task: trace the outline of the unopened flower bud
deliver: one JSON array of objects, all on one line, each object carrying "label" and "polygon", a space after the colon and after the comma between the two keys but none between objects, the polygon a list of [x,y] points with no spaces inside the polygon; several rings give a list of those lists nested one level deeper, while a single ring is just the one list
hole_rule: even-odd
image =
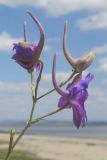
[{"label": "unopened flower bud", "polygon": [[67,22],[65,22],[64,27],[63,43],[63,48],[64,54],[68,62],[74,69],[76,73],[82,72],[84,70],[89,67],[93,60],[96,54],[94,53],[96,52],[91,51],[87,54],[82,56],[83,57],[78,58],[77,60],[72,57],[69,53],[69,50],[68,52],[66,45],[67,47],[66,43],[67,35]]},{"label": "unopened flower bud", "polygon": [[11,135],[14,136],[16,135],[16,130],[14,129],[11,130]]},{"label": "unopened flower bud", "polygon": [[77,72],[80,72],[84,70],[90,66],[92,62],[96,55],[96,53],[92,51],[89,52],[89,53],[79,58],[76,62],[76,68],[75,68]]}]

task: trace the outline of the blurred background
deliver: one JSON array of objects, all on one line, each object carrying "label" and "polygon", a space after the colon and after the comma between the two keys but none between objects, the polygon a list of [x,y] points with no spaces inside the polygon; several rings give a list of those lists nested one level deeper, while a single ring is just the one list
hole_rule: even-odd
[{"label": "blurred background", "polygon": [[[71,74],[72,70],[71,66],[67,62],[63,54],[62,46],[62,42],[64,26],[64,22],[68,20],[67,46],[69,51],[75,59],[92,50],[96,52],[96,57],[90,67],[84,72],[83,77],[89,72],[94,74],[94,78],[88,87],[89,95],[87,102],[85,104],[88,120],[87,125],[83,128],[77,129],[73,123],[72,109],[66,109],[42,121],[28,129],[27,133],[18,144],[18,148],[13,153],[11,159],[36,160],[91,160],[95,160],[97,154],[97,160],[106,160],[107,154],[107,0],[0,0],[0,159],[3,160],[6,154],[9,140],[9,134],[10,130],[15,128],[17,133],[20,132],[28,119],[30,113],[32,102],[30,86],[30,76],[25,69],[22,68],[13,61],[11,57],[14,53],[13,48],[13,43],[17,43],[23,40],[23,22],[27,21],[27,37],[28,41],[37,43],[40,35],[37,27],[27,13],[29,10],[40,21],[46,33],[46,42],[41,57],[44,62],[44,68],[42,78],[40,83],[38,97],[53,88],[51,71],[52,72],[53,53],[57,53],[57,64],[56,68],[57,72],[57,82],[59,83],[67,79],[67,77]],[[39,100],[38,100],[34,114],[34,118],[41,116],[57,109],[59,95],[55,92]]]},{"label": "blurred background", "polygon": [[[38,96],[42,95],[49,90],[53,88],[51,75],[52,67],[53,56],[56,51],[57,54],[57,82],[64,81],[71,73],[72,69],[64,57],[62,47],[62,43],[64,23],[67,19],[68,23],[68,27],[67,42],[68,48],[73,57],[77,58],[86,53],[92,50],[96,52],[96,57],[92,65],[84,73],[84,77],[88,72],[94,74],[94,78],[89,87],[89,97],[85,105],[87,113],[88,119],[88,123],[86,127],[82,129],[77,130],[72,123],[72,110],[65,110],[57,114],[52,116],[41,122],[36,126],[30,129],[27,133],[41,135],[46,135],[86,137],[92,137],[107,138],[107,0],[86,0],[88,1],[80,0],[53,0],[22,0],[0,0],[0,132],[8,132],[12,128],[16,128],[19,132],[22,127],[25,123],[30,113],[32,100],[31,98],[30,83],[30,76],[27,71],[22,68],[14,62],[11,58],[14,53],[13,49],[13,43],[17,43],[23,40],[23,22],[27,20],[27,37],[29,42],[37,42],[39,39],[39,32],[32,19],[28,16],[27,11],[31,11],[36,18],[38,18],[40,22],[44,28],[46,33],[46,43],[43,51],[40,58],[44,61],[44,69],[41,82],[39,87],[39,91]],[[56,109],[59,97],[59,95],[54,92],[48,96],[38,101],[34,115],[34,117],[38,117]]]}]

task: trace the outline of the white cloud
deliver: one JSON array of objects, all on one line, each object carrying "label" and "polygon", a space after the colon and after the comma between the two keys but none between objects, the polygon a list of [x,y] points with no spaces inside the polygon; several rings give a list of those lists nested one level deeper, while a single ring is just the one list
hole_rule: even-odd
[{"label": "white cloud", "polygon": [[101,82],[105,85],[107,85],[107,79],[105,79]]},{"label": "white cloud", "polygon": [[52,46],[50,45],[45,45],[43,51],[46,52],[50,52],[52,50]]},{"label": "white cloud", "polygon": [[[8,119],[21,120],[27,119],[29,115],[31,109],[32,103],[31,93],[30,89],[30,82],[6,82],[0,81],[0,114],[0,119],[5,120],[5,117],[8,121]],[[52,110],[56,109],[55,106],[56,108],[55,99],[54,101],[55,95],[53,98],[52,93],[51,95],[47,97],[40,100],[40,103],[38,100],[37,107],[36,111],[38,116],[42,114],[42,115]],[[42,83],[39,87],[39,93],[40,95],[44,93],[45,93],[50,90],[49,85],[49,82],[45,82],[43,81],[40,83]],[[52,99],[53,100],[49,101],[50,98],[48,97],[52,97]],[[47,83],[48,85],[46,85]],[[41,108],[42,106],[42,110]],[[53,109],[51,108],[53,107]]]},{"label": "white cloud", "polygon": [[[71,72],[57,72],[56,75],[56,79],[60,82],[61,82],[67,79],[71,74]],[[44,73],[42,77],[43,79],[44,80],[48,82],[51,82],[52,80],[52,73],[45,73],[45,75]]]},{"label": "white cloud", "polygon": [[1,34],[0,32],[0,50],[3,51],[7,51],[12,50],[13,44],[13,43],[17,42],[22,41],[22,38],[15,38],[10,35],[6,32],[2,32]]},{"label": "white cloud", "polygon": [[[0,81],[0,92],[17,93],[21,94],[28,93],[26,94],[30,93],[30,88],[31,90],[30,86],[30,82],[6,82]],[[39,89],[43,92],[47,90],[44,89],[47,87],[47,83],[49,88],[49,82],[51,85],[52,81],[52,74],[50,73],[44,73],[42,76],[41,82],[42,84],[42,89]],[[57,73],[56,74],[56,79],[61,82],[62,82],[62,81],[67,79],[71,73],[65,72],[59,72]],[[44,84],[44,88],[43,86]]]},{"label": "white cloud", "polygon": [[95,47],[93,50],[94,51],[98,54],[106,53],[107,51],[107,43],[105,44],[104,45]]},{"label": "white cloud", "polygon": [[99,11],[103,10],[102,11],[107,9],[107,1],[105,0],[86,0],[88,1],[80,0],[41,0],[43,1],[37,0],[13,0],[15,1],[11,0],[0,0],[0,4],[2,5],[11,6],[9,7],[23,6],[28,5],[26,6],[31,6],[37,8],[44,8],[46,12],[47,12],[49,16],[58,16],[67,14],[75,11],[79,11],[85,9],[83,10],[94,11]]},{"label": "white cloud", "polygon": [[[7,121],[9,119],[19,120],[28,119],[29,114],[31,109],[32,99],[31,101],[30,88],[30,83],[28,82],[4,82],[0,81],[0,119],[5,120],[6,117]],[[84,105],[87,111],[88,119],[99,120],[103,120],[103,119],[107,120],[106,114],[103,114],[107,112],[107,108],[105,104],[107,103],[107,91],[100,87],[92,87],[90,84],[88,103]],[[54,92],[54,93],[49,95],[38,101],[36,108],[36,115],[34,114],[36,117],[43,115],[56,109],[59,97],[59,95]],[[71,116],[72,110],[64,110],[64,111],[55,115],[50,118],[54,119],[64,119],[71,120]],[[44,75],[45,77],[48,76],[48,80],[44,81],[44,77],[42,80],[42,90],[45,90],[45,92],[49,90],[50,90],[49,85],[49,84],[51,80],[51,74],[48,73]],[[61,75],[63,79],[66,79],[66,75],[69,74],[65,72],[63,73],[58,73],[57,77],[58,76]],[[62,81],[63,80],[59,77],[61,80]],[[41,89],[41,85],[39,88]],[[47,85],[47,86],[44,85],[48,84]],[[98,116],[99,114],[99,118]]]},{"label": "white cloud", "polygon": [[83,10],[93,11],[106,10],[107,8],[106,4],[106,0],[93,0],[95,1],[91,0],[86,0],[88,1],[80,0],[61,0],[57,1],[57,0],[52,1],[52,0],[50,1],[48,0],[49,3],[47,7],[48,10],[47,11],[48,13],[54,16],[58,16],[67,14],[73,12]]},{"label": "white cloud", "polygon": [[107,72],[107,57],[100,59],[99,62],[99,67],[97,69],[98,72]]},{"label": "white cloud", "polygon": [[47,0],[41,0],[43,1],[37,0],[22,0],[24,1],[20,0],[13,0],[15,1],[11,0],[0,0],[0,4],[3,5],[9,6],[12,7],[20,6],[27,5],[39,7],[45,7],[47,3]]},{"label": "white cloud", "polygon": [[92,120],[96,121],[94,120],[101,121],[99,120],[103,121],[107,121],[107,115],[106,117],[107,109],[106,105],[107,103],[107,91],[105,87],[106,86],[102,86],[100,85],[98,86],[94,87],[96,86],[91,87],[90,85],[91,88],[89,88],[89,95],[86,107],[85,107],[87,112],[88,118],[88,119]]},{"label": "white cloud", "polygon": [[[93,100],[98,103],[100,104],[103,103],[107,103],[107,93],[104,89],[100,88],[94,88],[96,87],[93,88],[89,90],[90,94],[90,100],[93,101]],[[100,105],[99,104],[99,106],[100,106]]]},{"label": "white cloud", "polygon": [[19,94],[23,93],[21,94],[25,93],[28,93],[30,90],[30,83],[25,82],[27,83],[23,82],[6,82],[0,81],[0,91],[8,92],[17,93],[21,93]]},{"label": "white cloud", "polygon": [[[31,92],[31,88],[30,84],[31,86],[30,82],[6,82],[0,81],[0,92],[6,93],[5,92],[11,93],[26,94],[30,94]],[[39,94],[41,94],[47,91],[47,89],[52,89],[53,86],[52,81],[52,73],[43,73],[40,86],[39,89]],[[71,74],[71,72],[57,72],[56,75],[56,79],[58,83],[59,83],[68,79],[68,78]],[[84,77],[86,73],[87,75],[87,72],[84,72],[83,75]]]},{"label": "white cloud", "polygon": [[[0,51],[4,51],[4,52],[12,50],[13,44],[13,43],[17,43],[24,40],[22,39],[24,38],[19,37],[21,38],[16,38],[11,36],[11,35],[6,32],[2,32],[1,34],[0,32]],[[54,41],[54,37],[52,41],[52,38],[49,42],[49,39],[48,41],[44,48],[44,52],[48,52],[52,50],[53,49],[52,46],[52,42]]]},{"label": "white cloud", "polygon": [[57,37],[53,37],[51,38],[47,38],[45,44],[44,48],[44,52],[52,52],[53,50],[53,46],[58,42],[58,38]]},{"label": "white cloud", "polygon": [[[68,77],[69,79],[69,76],[73,73],[71,72],[63,72],[59,71],[61,72],[56,72],[56,79],[59,83],[60,82],[67,80]],[[52,81],[52,73],[44,73],[42,76],[43,81],[50,82]],[[87,70],[82,73],[83,77],[87,74],[88,74],[88,71]]]},{"label": "white cloud", "polygon": [[80,29],[84,31],[88,31],[98,29],[107,29],[107,12],[100,12],[95,14],[94,14],[90,16],[88,16],[84,18],[78,20],[76,24]]}]

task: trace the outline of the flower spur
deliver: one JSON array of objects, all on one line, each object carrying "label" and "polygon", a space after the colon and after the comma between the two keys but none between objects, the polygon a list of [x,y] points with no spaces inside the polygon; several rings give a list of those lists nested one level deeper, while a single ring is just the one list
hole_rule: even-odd
[{"label": "flower spur", "polygon": [[13,59],[21,66],[26,69],[29,73],[33,72],[36,67],[36,70],[40,70],[40,62],[39,60],[41,52],[42,52],[45,40],[45,33],[43,28],[39,21],[31,14],[33,13],[28,12],[28,13],[35,23],[39,29],[40,33],[40,39],[38,43],[39,44],[29,43],[27,42],[26,33],[26,22],[24,22],[24,42],[14,43],[13,46],[14,44],[13,50],[17,51],[16,52],[12,57],[12,59]]},{"label": "flower spur", "polygon": [[63,41],[63,51],[66,58],[68,62],[74,69],[76,73],[81,72],[87,68],[89,67],[93,60],[96,55],[96,53],[92,51],[91,51],[87,54],[84,55],[77,59],[77,60],[72,57],[67,49],[66,38],[67,40],[67,20],[64,24],[64,28]]},{"label": "flower spur", "polygon": [[76,127],[79,128],[81,124],[82,128],[85,124],[87,120],[87,117],[85,109],[84,104],[88,97],[88,90],[87,92],[88,85],[93,78],[94,77],[93,75],[89,73],[85,78],[86,79],[80,80],[78,81],[74,84],[71,83],[67,85],[66,91],[64,91],[57,85],[55,77],[55,73],[56,59],[56,54],[54,57],[53,63],[52,78],[54,87],[56,90],[61,96],[58,103],[58,107],[68,108],[72,108],[73,112],[73,121]]}]

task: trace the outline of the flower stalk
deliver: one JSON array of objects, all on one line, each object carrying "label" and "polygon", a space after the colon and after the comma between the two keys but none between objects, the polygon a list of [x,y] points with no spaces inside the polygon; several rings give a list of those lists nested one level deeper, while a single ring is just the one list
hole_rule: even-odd
[{"label": "flower stalk", "polygon": [[8,151],[5,159],[9,159],[8,158],[10,154],[12,149],[13,139],[13,131],[11,129],[10,134],[10,139]]},{"label": "flower stalk", "polygon": [[[62,87],[70,81],[74,76],[76,74],[75,69],[71,74],[66,80],[61,82],[59,85],[59,87]],[[55,91],[55,88],[54,88],[50,90],[37,98],[37,101],[46,96]]]},{"label": "flower stalk", "polygon": [[43,119],[55,114],[63,110],[63,108],[64,110],[66,106],[63,107],[58,109],[47,114],[38,118],[32,120],[31,123],[31,124],[35,124],[40,121],[43,120]]},{"label": "flower stalk", "polygon": [[10,135],[10,139],[9,146],[7,154],[5,158],[5,160],[9,160],[8,159],[10,156],[14,148],[24,134],[29,127],[31,123],[35,107],[37,100],[36,101],[37,97],[37,94],[39,83],[40,82],[43,69],[43,63],[44,62],[40,61],[41,65],[41,67],[39,75],[37,79],[37,83],[35,85],[34,76],[34,72],[31,73],[31,85],[32,99],[32,107],[28,122],[26,124],[21,132],[15,141],[13,143],[13,135],[11,130]]},{"label": "flower stalk", "polygon": [[[93,75],[89,73],[85,78],[86,79],[82,79],[82,72],[89,67],[93,60],[95,56],[95,52],[89,52],[88,54],[81,57],[76,60],[71,56],[70,55],[68,50],[67,49],[67,43],[66,45],[67,37],[67,23],[66,21],[64,25],[63,44],[63,51],[66,59],[73,69],[73,71],[69,77],[58,85],[56,79],[56,53],[54,56],[53,63],[52,76],[52,80],[54,88],[54,89],[51,90],[38,97],[38,93],[39,85],[43,71],[44,63],[40,60],[40,56],[44,46],[45,40],[45,32],[42,26],[38,20],[38,19],[33,16],[31,12],[27,12],[32,19],[38,28],[40,33],[40,38],[38,43],[36,44],[27,42],[26,27],[26,23],[25,21],[23,25],[24,37],[24,42],[14,43],[14,47],[13,48],[16,52],[12,57],[20,66],[27,70],[31,77],[31,86],[32,106],[31,111],[28,120],[20,133],[17,137],[18,138],[14,139],[15,134],[15,130],[11,130],[10,133],[10,139],[7,154],[4,160],[8,160],[14,149],[17,144],[30,126],[37,123],[42,120],[61,111],[66,108],[72,108],[73,112],[73,121],[76,127],[79,128],[81,124],[82,128],[83,127],[87,121],[87,117],[85,109],[84,104],[88,97],[88,93],[87,89],[90,82],[94,77]],[[55,91],[56,90],[61,96],[57,105],[59,108],[40,117],[33,119],[33,115],[34,113],[37,101]],[[72,82],[71,82],[67,85],[66,90],[63,91],[61,87],[63,86],[72,79],[73,78]],[[39,73],[36,81],[35,79],[35,68],[37,73],[38,71]]]}]

